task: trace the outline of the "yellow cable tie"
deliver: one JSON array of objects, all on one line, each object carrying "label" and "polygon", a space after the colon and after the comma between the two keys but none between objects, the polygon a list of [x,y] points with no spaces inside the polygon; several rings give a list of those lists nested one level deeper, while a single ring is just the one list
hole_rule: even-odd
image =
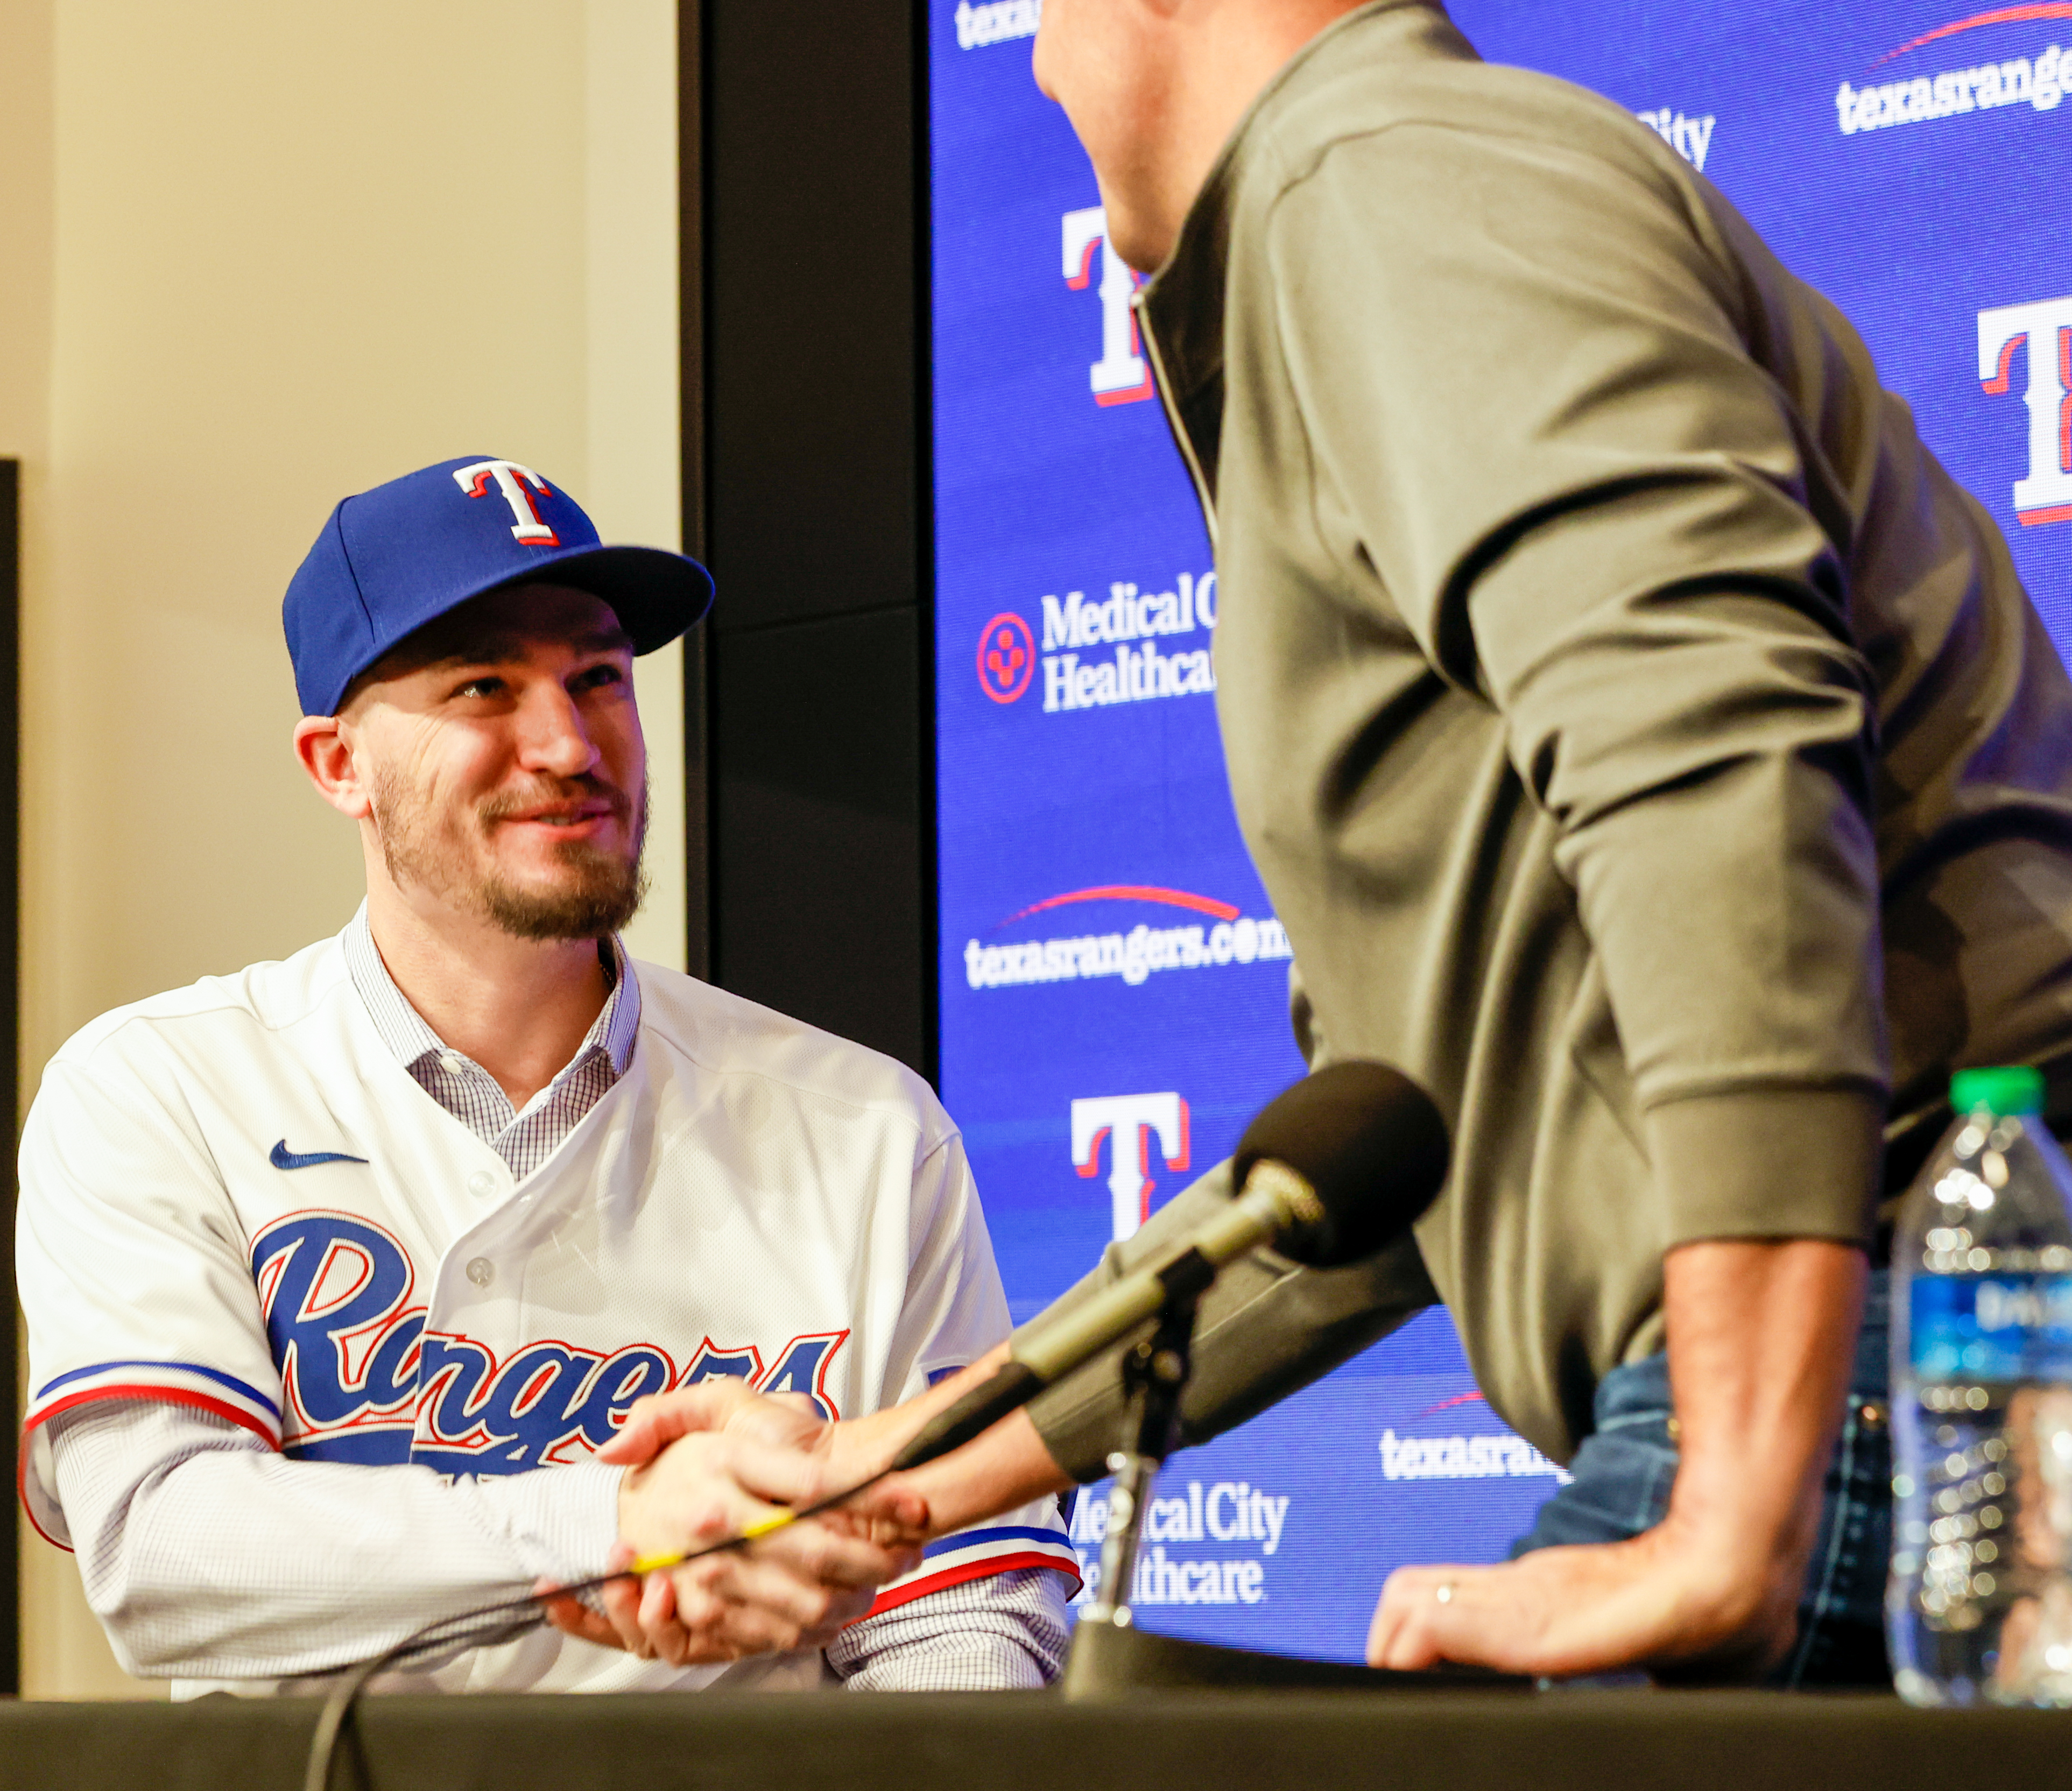
[{"label": "yellow cable tie", "polygon": [[652,1555],[637,1558],[622,1571],[626,1574],[642,1575],[677,1564],[684,1559],[680,1553],[670,1552]]},{"label": "yellow cable tie", "polygon": [[[796,1512],[781,1510],[770,1517],[749,1526],[742,1531],[737,1540],[750,1542],[785,1528],[797,1520]],[[680,1564],[686,1557],[682,1552],[670,1552],[639,1557],[622,1571],[627,1575],[643,1575]]]}]

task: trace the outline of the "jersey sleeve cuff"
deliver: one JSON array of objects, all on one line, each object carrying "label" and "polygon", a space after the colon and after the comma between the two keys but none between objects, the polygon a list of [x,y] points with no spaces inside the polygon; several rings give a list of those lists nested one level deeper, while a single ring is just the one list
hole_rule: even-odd
[{"label": "jersey sleeve cuff", "polygon": [[557,1584],[569,1584],[604,1573],[610,1553],[619,1536],[619,1493],[626,1469],[609,1464],[581,1462],[477,1481],[483,1497],[504,1504],[511,1531],[529,1575]]},{"label": "jersey sleeve cuff", "polygon": [[956,1532],[927,1546],[921,1565],[913,1572],[883,1587],[861,1622],[931,1593],[976,1579],[1026,1567],[1055,1571],[1070,1580],[1067,1599],[1076,1594],[1082,1581],[1078,1557],[1067,1534],[1056,1522],[1054,1501],[1046,1499],[1036,1512],[1026,1508],[1010,1515],[1014,1521]]}]

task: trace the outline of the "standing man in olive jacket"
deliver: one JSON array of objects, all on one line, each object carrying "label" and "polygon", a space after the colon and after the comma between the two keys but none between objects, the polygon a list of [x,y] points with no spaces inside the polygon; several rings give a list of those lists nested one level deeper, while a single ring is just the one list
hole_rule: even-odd
[{"label": "standing man in olive jacket", "polygon": [[[1696,1658],[1819,1674],[1793,1622],[1822,1521],[1822,1476],[1846,1408],[1857,1461],[1881,1402],[1845,1398],[1889,1135],[1895,1165],[1918,1159],[1955,1065],[2050,1060],[2072,1044],[2072,691],[1990,518],[1933,460],[1845,318],[1786,272],[1713,187],[1622,110],[1561,82],[1482,64],[1437,6],[1400,0],[1050,0],[1036,72],[1070,115],[1100,175],[1112,243],[1143,270],[1142,335],[1215,539],[1224,609],[1216,648],[1219,713],[1240,822],[1295,948],[1318,1035],[1330,1053],[1394,1061],[1432,1089],[1454,1126],[1455,1172],[1416,1242],[1494,1408],[1580,1473],[1533,1540],[1605,1539],[1486,1569],[1405,1569],[1389,1583],[1370,1644],[1377,1663],[1410,1667],[1445,1657],[1557,1672]],[[1674,1393],[1659,1485],[1585,1472],[1605,1402],[1646,1378]],[[1883,1551],[1840,1534],[1867,1514],[1840,1510],[1827,1542],[1868,1556],[1830,1596],[1871,1633],[1823,1638],[1842,1676],[1874,1648]],[[1589,1494],[1615,1478],[1635,1508],[1619,1519]]]},{"label": "standing man in olive jacket", "polygon": [[[1482,64],[1437,5],[1405,0],[1047,0],[1034,64],[1092,156],[1115,249],[1153,277],[1138,301],[1144,343],[1215,538],[1223,604],[1215,651],[1219,714],[1240,823],[1301,967],[1297,1018],[1314,1054],[1390,1060],[1433,1093],[1455,1139],[1453,1176],[1413,1240],[1374,1267],[1315,1274],[1261,1256],[1226,1275],[1206,1308],[1186,1432],[1213,1435],[1442,1297],[1494,1409],[1576,1473],[1509,1564],[1401,1569],[1388,1580],[1369,1641],[1375,1663],[1411,1669],[1446,1659],[1560,1675],[1631,1666],[1811,1681],[1877,1678],[1887,1498],[1877,1214],[1940,1129],[1948,1073],[1966,1063],[2072,1062],[2072,692],[1991,519],[1934,462],[1845,318],[1786,271],[1712,187],[1619,108],[1551,78]],[[915,1480],[942,1528],[1100,1469],[1115,1423],[1112,1366],[1101,1364]],[[825,1444],[865,1462],[964,1382]],[[1215,1174],[1175,1202],[1117,1259],[1145,1255],[1228,1190]]]}]

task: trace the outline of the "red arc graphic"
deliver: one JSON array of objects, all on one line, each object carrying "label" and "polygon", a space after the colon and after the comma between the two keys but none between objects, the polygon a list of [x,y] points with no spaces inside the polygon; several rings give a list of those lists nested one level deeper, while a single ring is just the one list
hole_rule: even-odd
[{"label": "red arc graphic", "polygon": [[1907,42],[1877,59],[1870,65],[1875,68],[1930,43],[1988,26],[2056,18],[2072,19],[2072,0],[2028,0],[2026,3],[1996,8],[1939,27]]},{"label": "red arc graphic", "polygon": [[1223,921],[1235,921],[1242,912],[1238,907],[1211,898],[1162,887],[1144,885],[1103,885],[1066,893],[1039,901],[1005,918],[997,925],[1004,926],[1031,914],[1069,904],[1104,900],[1130,900],[1154,902],[1191,910]]}]

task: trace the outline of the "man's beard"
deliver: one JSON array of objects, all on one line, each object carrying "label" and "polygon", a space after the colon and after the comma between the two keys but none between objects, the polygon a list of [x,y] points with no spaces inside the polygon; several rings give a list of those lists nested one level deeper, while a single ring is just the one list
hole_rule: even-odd
[{"label": "man's beard", "polygon": [[[454,814],[436,815],[406,781],[384,768],[371,781],[373,818],[390,878],[401,888],[414,884],[485,918],[515,938],[539,941],[599,939],[619,930],[631,919],[648,893],[648,881],[642,861],[648,814],[647,783],[631,814],[623,794],[596,778],[585,777],[532,791],[490,797],[467,813],[473,827]],[[582,840],[557,846],[554,857],[569,874],[551,886],[527,889],[508,879],[491,860],[487,843],[497,821],[548,802],[600,798],[610,800],[619,819],[631,820],[633,851],[623,857]]]}]

